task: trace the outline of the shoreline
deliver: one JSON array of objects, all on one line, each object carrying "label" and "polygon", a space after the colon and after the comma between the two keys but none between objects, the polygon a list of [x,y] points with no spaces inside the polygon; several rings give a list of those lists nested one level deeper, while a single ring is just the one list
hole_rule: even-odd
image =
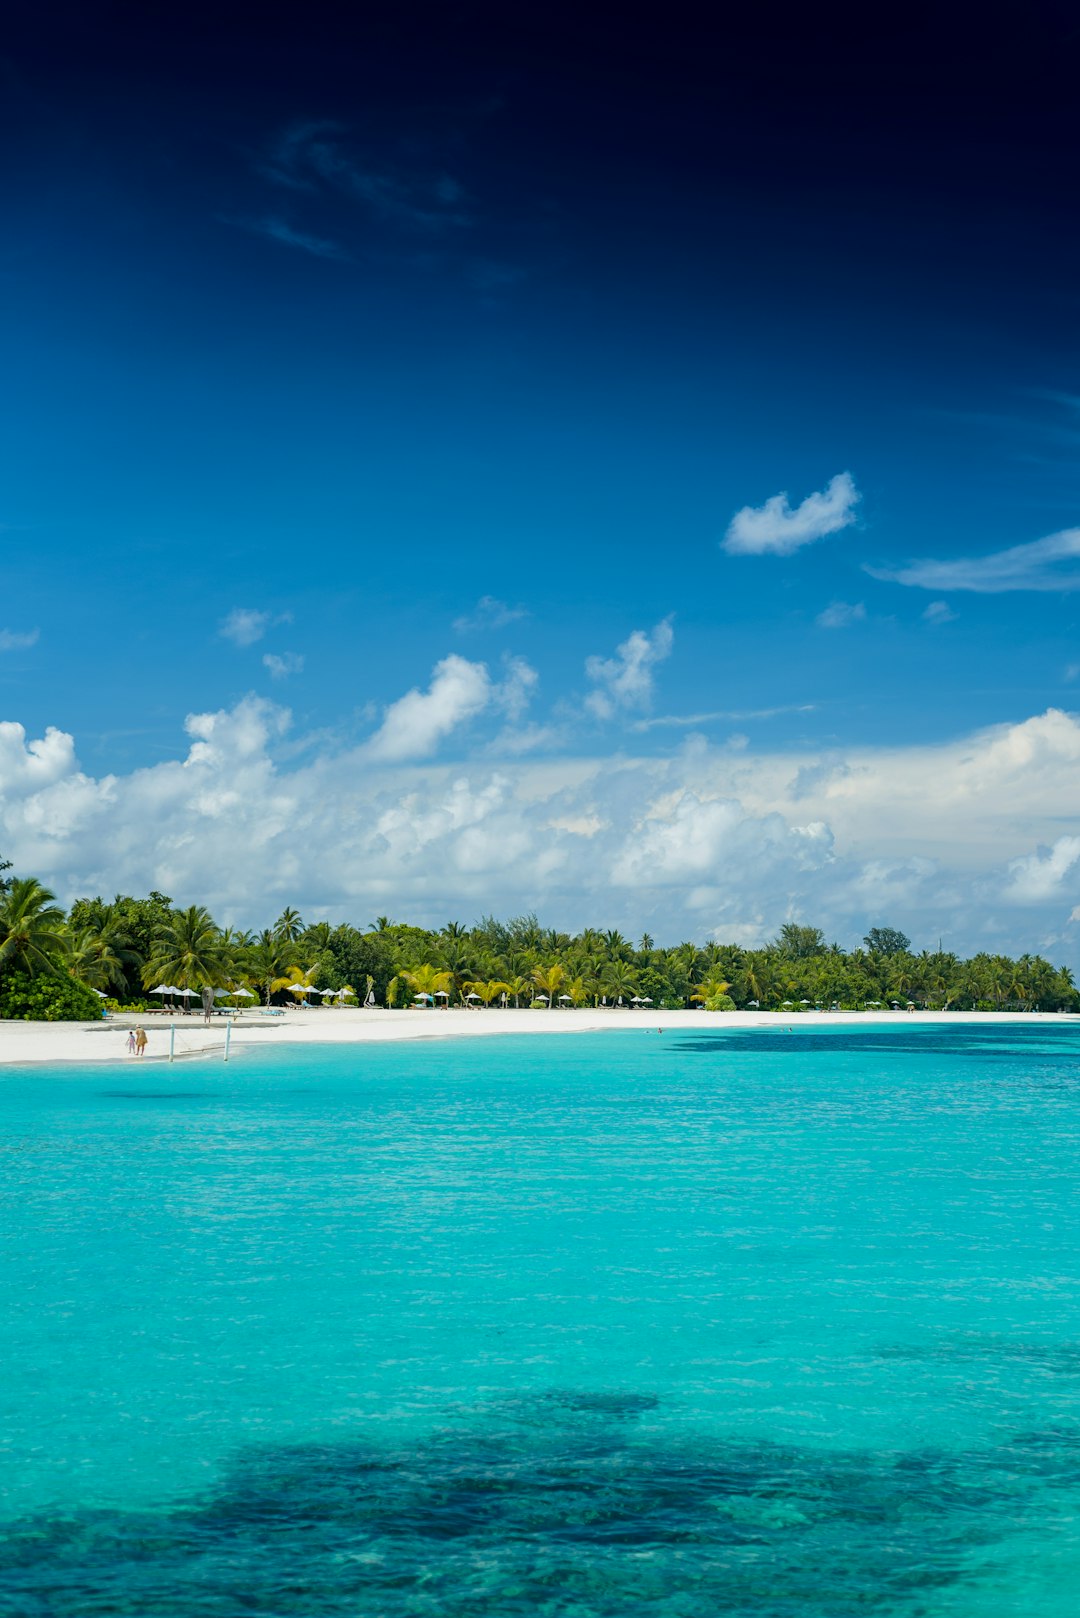
[{"label": "shoreline", "polygon": [[[1080,1013],[879,1011],[867,1012],[736,1012],[563,1009],[536,1011],[527,1008],[475,1011],[402,1009],[312,1008],[288,1011],[284,1017],[262,1019],[250,1013],[232,1022],[231,1048],[237,1052],[294,1045],[404,1043],[419,1039],[452,1039],[524,1034],[542,1035],[662,1030],[664,1034],[726,1030],[842,1027],[929,1026],[964,1024],[1080,1025]],[[95,1023],[0,1021],[0,1067],[113,1063],[168,1063],[170,1020],[161,1018],[120,1017]],[[208,1027],[195,1017],[175,1020],[175,1061],[187,1061],[224,1054],[224,1028],[219,1021]],[[127,1032],[141,1021],[150,1039],[147,1054],[140,1059],[127,1054]]]}]

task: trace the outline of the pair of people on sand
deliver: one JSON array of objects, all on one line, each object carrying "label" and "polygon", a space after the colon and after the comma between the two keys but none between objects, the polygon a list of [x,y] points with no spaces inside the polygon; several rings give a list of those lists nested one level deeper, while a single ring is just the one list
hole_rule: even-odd
[{"label": "pair of people on sand", "polygon": [[127,1047],[129,1054],[143,1056],[148,1042],[147,1035],[141,1025],[134,1030],[129,1031]]}]

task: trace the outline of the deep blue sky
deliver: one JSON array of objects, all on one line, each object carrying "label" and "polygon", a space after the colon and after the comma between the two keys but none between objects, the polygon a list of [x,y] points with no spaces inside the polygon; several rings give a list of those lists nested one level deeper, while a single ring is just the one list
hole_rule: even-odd
[{"label": "deep blue sky", "polygon": [[[5,425],[0,442],[0,718],[72,732],[83,768],[98,778],[183,755],[185,714],[230,708],[251,692],[285,705],[328,757],[373,735],[390,706],[452,653],[503,679],[510,656],[531,666],[532,757],[666,753],[693,729],[759,754],[950,740],[1073,703],[1080,663],[1072,540],[1050,558],[1022,551],[1003,589],[994,555],[1080,523],[1080,237],[1075,200],[1080,22],[1066,5],[913,7],[881,14],[765,9],[730,23],[675,4],[640,18],[615,8],[457,5],[242,10],[40,3],[8,6],[0,52],[3,229],[0,328]],[[734,554],[722,546],[734,513],[786,493],[792,508],[846,472],[859,492],[847,521],[788,554]],[[585,667],[670,616],[675,642],[606,713]],[[467,759],[492,738],[467,717],[442,733],[434,757]],[[967,560],[942,582],[892,578],[915,559]],[[246,646],[220,630],[236,608],[262,615]]]},{"label": "deep blue sky", "polygon": [[[956,621],[930,629],[919,618],[930,597],[867,577],[860,564],[983,553],[1035,539],[1077,521],[1076,406],[1049,396],[1076,390],[1080,283],[1071,103],[1080,36],[1062,7],[897,13],[888,29],[815,15],[793,30],[777,13],[727,30],[675,9],[650,22],[525,7],[362,8],[350,23],[316,7],[275,22],[143,7],[17,5],[4,48],[3,469],[4,627],[42,632],[33,650],[3,657],[0,691],[13,718],[76,730],[82,756],[99,767],[135,762],[173,745],[179,716],[270,682],[257,659],[214,637],[234,603],[294,616],[271,640],[306,659],[287,696],[298,712],[333,718],[395,698],[452,648],[496,660],[505,646],[536,663],[547,703],[580,689],[582,660],[674,611],[677,643],[656,695],[663,712],[816,704],[814,716],[770,721],[769,741],[942,733],[1060,702],[1076,647],[1074,598],[1050,593],[950,597]],[[786,489],[794,503],[849,468],[862,494],[856,525],[790,558],[725,558],[717,548],[733,511]],[[484,593],[529,609],[529,618],[462,646],[449,625]],[[813,620],[834,599],[865,604],[866,620],[823,633]]]}]

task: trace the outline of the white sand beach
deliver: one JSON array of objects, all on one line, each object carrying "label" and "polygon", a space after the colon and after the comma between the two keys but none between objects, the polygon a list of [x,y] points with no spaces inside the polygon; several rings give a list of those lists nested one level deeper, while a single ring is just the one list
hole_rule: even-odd
[{"label": "white sand beach", "polygon": [[[612,1010],[463,1010],[309,1008],[287,1010],[283,1017],[250,1012],[234,1018],[229,1048],[237,1058],[249,1050],[299,1045],[384,1042],[423,1039],[627,1031],[677,1033],[702,1030],[718,1033],[733,1029],[764,1028],[779,1031],[842,1025],[1000,1023],[1077,1024],[1080,1016],[1071,1014],[891,1011],[798,1013]],[[170,1018],[151,1014],[140,1021],[148,1035],[148,1049],[141,1059],[127,1053],[127,1034],[140,1020],[125,1015],[94,1023],[0,1022],[0,1067],[13,1065],[133,1061],[169,1061]],[[175,1061],[223,1056],[226,1020],[216,1018],[208,1028],[198,1016],[175,1019]]]}]

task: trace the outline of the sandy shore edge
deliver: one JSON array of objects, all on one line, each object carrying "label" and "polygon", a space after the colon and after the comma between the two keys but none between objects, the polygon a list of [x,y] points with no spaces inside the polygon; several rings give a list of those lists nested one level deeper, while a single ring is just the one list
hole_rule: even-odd
[{"label": "sandy shore edge", "polygon": [[[403,1010],[393,1012],[347,1008],[314,1008],[287,1012],[284,1017],[264,1017],[252,1012],[234,1021],[230,1044],[234,1053],[296,1045],[382,1043],[422,1039],[662,1030],[666,1034],[707,1030],[711,1032],[751,1028],[803,1030],[831,1026],[932,1025],[956,1023],[1062,1025],[1080,1025],[1080,1016],[1042,1013],[906,1012],[771,1013],[759,1012],[710,1013],[703,1011],[650,1012],[637,1010]],[[135,1061],[126,1050],[127,1033],[136,1019],[119,1018],[93,1023],[35,1023],[0,1021],[0,1066]],[[223,1054],[224,1026],[217,1018],[209,1029],[195,1017],[175,1020],[175,1053],[177,1061]],[[150,1040],[144,1062],[169,1061],[170,1020],[157,1016],[143,1019]]]}]

